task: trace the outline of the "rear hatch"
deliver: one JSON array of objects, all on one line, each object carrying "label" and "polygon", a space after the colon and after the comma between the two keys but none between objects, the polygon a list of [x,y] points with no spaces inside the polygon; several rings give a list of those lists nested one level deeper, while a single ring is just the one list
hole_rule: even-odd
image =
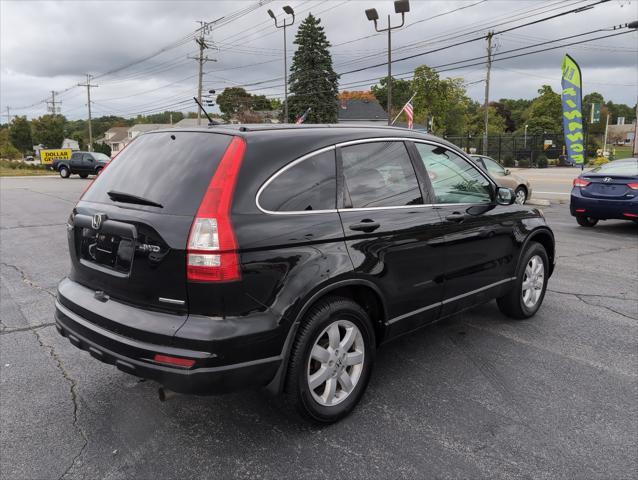
[{"label": "rear hatch", "polygon": [[190,229],[202,199],[221,159],[233,137],[211,132],[164,131],[145,134],[136,139],[98,176],[77,205],[69,222],[69,241],[72,263],[71,279],[108,297],[146,308],[183,312],[187,312],[186,251]]}]

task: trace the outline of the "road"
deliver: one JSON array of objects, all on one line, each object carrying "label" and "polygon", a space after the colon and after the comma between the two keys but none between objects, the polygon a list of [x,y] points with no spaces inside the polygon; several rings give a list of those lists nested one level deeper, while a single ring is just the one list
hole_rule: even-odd
[{"label": "road", "polygon": [[429,478],[509,479],[636,478],[638,470],[638,276],[638,228],[630,222],[602,222],[590,231],[577,226],[564,205],[553,204],[544,211],[557,236],[558,264],[542,308],[533,319],[513,322],[500,314],[494,301],[395,341],[380,350],[369,389],[355,412],[339,424],[321,428],[298,423],[275,398],[257,390],[215,397],[178,396],[162,404],[157,399],[156,384],[131,377],[73,347],[52,325],[55,287],[69,267],[64,223],[87,181],[79,178],[0,179],[0,318],[2,322],[0,337],[0,479],[163,478],[306,478],[310,479]]},{"label": "road", "polygon": [[523,177],[529,180],[532,186],[534,199],[545,199],[560,203],[568,203],[573,181],[581,172],[580,168],[568,167],[553,167],[542,169],[531,168],[525,169],[515,168],[509,169],[514,173]]}]

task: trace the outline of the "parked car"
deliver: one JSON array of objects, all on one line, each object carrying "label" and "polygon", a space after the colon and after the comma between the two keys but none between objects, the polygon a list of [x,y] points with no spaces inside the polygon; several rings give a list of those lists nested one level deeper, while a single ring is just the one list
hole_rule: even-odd
[{"label": "parked car", "polygon": [[516,195],[516,202],[523,205],[532,195],[532,188],[530,182],[526,179],[520,176],[511,173],[511,171],[503,166],[495,160],[489,157],[481,155],[470,155],[470,158],[481,168],[489,173],[499,186],[510,188],[514,190]]},{"label": "parked car", "polygon": [[107,155],[97,152],[93,152],[75,151],[69,160],[55,160],[52,164],[51,168],[59,173],[62,178],[68,178],[73,174],[77,174],[82,178],[86,178],[90,175],[97,175],[111,160]]},{"label": "parked car", "polygon": [[614,219],[632,220],[638,223],[638,158],[632,158],[613,161],[586,172],[574,179],[570,200],[570,211],[580,225],[584,227],[594,227],[599,220]]},{"label": "parked car", "polygon": [[59,283],[55,314],[57,330],[76,346],[130,374],[154,380],[170,391],[205,394],[265,386],[272,392],[283,392],[302,415],[316,422],[333,422],[348,414],[362,397],[371,374],[378,345],[445,317],[495,298],[505,316],[528,319],[539,310],[555,262],[554,235],[539,210],[514,204],[514,191],[498,186],[454,145],[432,136],[395,128],[330,126],[228,126],[194,130],[158,130],[137,137],[88,188],[69,216],[67,228],[72,267],[69,275]]}]

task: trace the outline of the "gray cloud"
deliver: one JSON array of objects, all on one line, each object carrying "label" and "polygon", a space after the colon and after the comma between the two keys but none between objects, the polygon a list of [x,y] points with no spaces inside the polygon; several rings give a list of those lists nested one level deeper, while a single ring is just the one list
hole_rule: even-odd
[{"label": "gray cloud", "polygon": [[[51,90],[63,90],[81,81],[86,71],[96,75],[99,87],[93,91],[95,114],[131,114],[160,108],[190,98],[196,90],[196,62],[186,57],[195,53],[196,45],[192,40],[140,64],[111,75],[99,75],[150,54],[185,37],[197,27],[197,20],[213,20],[249,6],[254,1],[145,1],[0,1],[1,30],[0,57],[0,108],[26,106],[45,98]],[[283,41],[281,29],[276,31],[265,11],[268,7],[279,13],[283,5],[290,3],[299,14],[296,23],[289,31],[289,57],[294,49],[293,38],[301,19],[309,12],[319,15],[331,43],[335,68],[339,72],[384,62],[387,37],[375,34],[372,24],[365,19],[364,8],[377,7],[384,26],[386,15],[392,11],[392,2],[291,0],[276,1],[213,31],[209,38],[220,47],[207,53],[218,61],[206,64],[205,87],[219,89],[236,84],[245,85],[271,79],[276,80],[245,88],[268,95],[283,95]],[[635,104],[638,79],[637,32],[617,37],[494,63],[491,98],[512,97],[532,98],[543,83],[559,88],[561,59],[567,51],[581,63],[586,91],[598,91],[615,102]],[[537,17],[522,14],[531,9],[546,10],[555,6],[563,10],[575,2],[489,1],[473,6],[479,0],[457,1],[412,1],[406,27],[393,33],[393,55],[395,59],[435,48],[451,41],[457,34],[475,30],[470,39],[486,33],[488,26],[521,14],[519,24]],[[637,2],[613,1],[578,14],[573,14],[497,36],[497,60],[502,52],[532,44],[627,22],[638,18]],[[394,64],[393,73],[410,72],[421,63],[434,66],[485,55],[485,41],[478,41]],[[341,86],[348,89],[366,89],[386,73],[386,67],[379,67],[341,77]],[[70,118],[85,117],[85,90],[73,88],[61,95],[63,113]],[[441,72],[443,76],[462,76],[468,83],[483,79],[485,66],[476,66]],[[14,113],[36,116],[45,112],[45,106],[41,104]],[[468,85],[468,93],[479,101],[483,96],[483,84]],[[415,22],[461,7],[469,8],[422,22]],[[444,35],[449,40],[441,44],[430,42]],[[370,38],[341,45],[363,36]]]}]

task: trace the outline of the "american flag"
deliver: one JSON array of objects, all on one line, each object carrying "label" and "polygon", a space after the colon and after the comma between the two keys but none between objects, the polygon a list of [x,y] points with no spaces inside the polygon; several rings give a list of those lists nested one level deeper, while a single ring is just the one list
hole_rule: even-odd
[{"label": "american flag", "polygon": [[405,112],[408,120],[408,127],[409,129],[413,129],[413,107],[411,103],[411,101],[408,101],[405,106],[404,109]]},{"label": "american flag", "polygon": [[303,124],[306,119],[311,109],[312,108],[308,108],[300,117],[298,117],[295,123],[298,124]]}]

